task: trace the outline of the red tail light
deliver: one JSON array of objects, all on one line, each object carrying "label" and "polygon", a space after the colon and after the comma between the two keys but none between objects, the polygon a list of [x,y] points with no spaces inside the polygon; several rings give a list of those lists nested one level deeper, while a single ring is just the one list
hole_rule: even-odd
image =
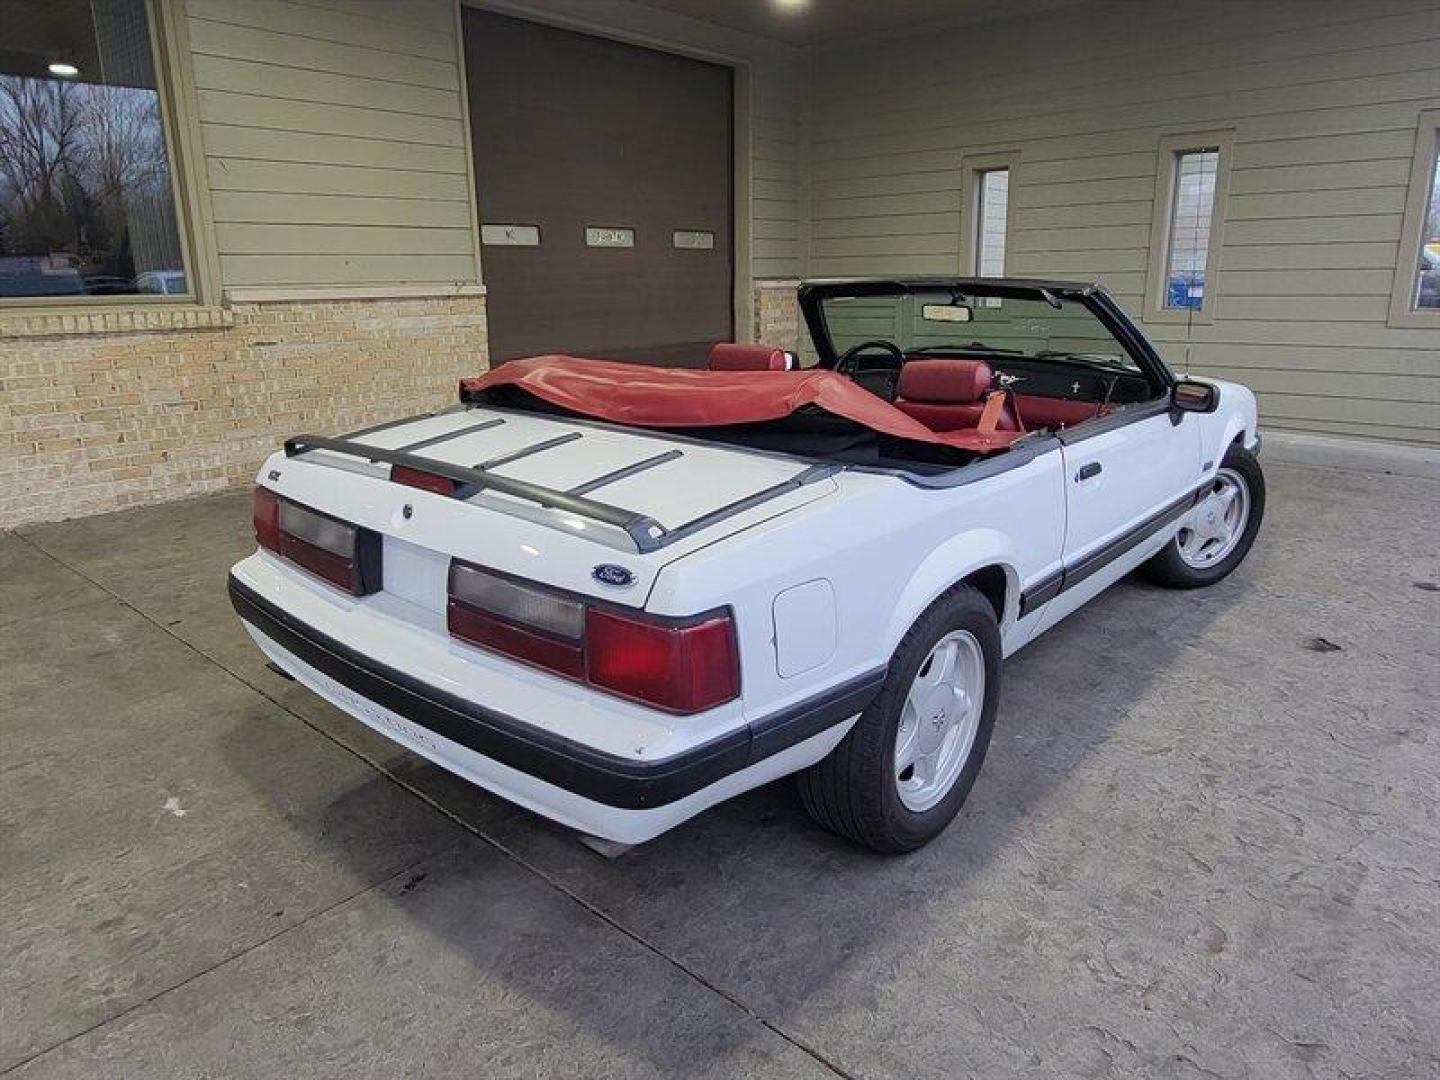
[{"label": "red tail light", "polygon": [[586,630],[587,677],[593,685],[678,713],[697,713],[737,697],[739,690],[738,667],[733,622],[728,613],[718,614],[688,625],[659,623],[592,607],[587,613]]},{"label": "red tail light", "polygon": [[738,697],[739,669],[733,619],[727,611],[684,620],[665,619],[590,604],[573,595],[514,580],[453,560],[450,571],[447,625],[455,637],[662,710],[686,714],[700,712]]},{"label": "red tail light", "polygon": [[392,465],[389,479],[393,482],[447,496],[455,494],[457,482],[447,477],[400,465]]},{"label": "red tail light", "polygon": [[264,548],[278,554],[280,549],[279,526],[279,510],[280,498],[271,490],[258,485],[252,492],[252,516],[257,543]]},{"label": "red tail light", "polygon": [[383,543],[379,534],[281,497],[269,489],[257,486],[252,497],[253,522],[259,545],[353,595],[365,595],[381,588]]}]

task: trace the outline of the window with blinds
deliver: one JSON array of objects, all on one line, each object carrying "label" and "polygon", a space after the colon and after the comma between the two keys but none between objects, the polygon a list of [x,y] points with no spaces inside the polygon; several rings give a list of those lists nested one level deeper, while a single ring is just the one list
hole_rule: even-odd
[{"label": "window with blinds", "polygon": [[1440,310],[1440,131],[1437,131],[1431,145],[1431,159],[1427,197],[1423,205],[1417,271],[1412,307],[1417,310]]},{"label": "window with blinds", "polygon": [[1167,249],[1165,288],[1163,306],[1170,309],[1201,310],[1204,305],[1206,273],[1210,253],[1211,229],[1220,156],[1218,147],[1179,152],[1175,158],[1171,221]]},{"label": "window with blinds", "polygon": [[983,277],[1003,277],[1005,273],[1006,233],[1010,172],[1008,168],[982,170],[978,177],[977,200],[976,274]]}]

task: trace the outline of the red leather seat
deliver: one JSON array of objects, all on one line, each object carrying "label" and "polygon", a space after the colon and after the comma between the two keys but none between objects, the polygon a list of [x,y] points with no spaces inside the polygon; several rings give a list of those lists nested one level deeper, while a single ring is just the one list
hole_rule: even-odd
[{"label": "red leather seat", "polygon": [[1057,429],[1078,424],[1109,413],[1112,407],[1100,403],[1025,394],[1012,394],[1015,406],[1027,429]]},{"label": "red leather seat", "polygon": [[[895,406],[932,430],[940,432],[978,427],[991,391],[992,371],[985,361],[962,359],[927,359],[907,362],[901,371]],[[1000,410],[995,430],[1005,431],[1021,430],[1008,396]]]},{"label": "red leather seat", "polygon": [[710,351],[707,366],[709,370],[722,371],[780,371],[789,370],[795,366],[791,355],[783,350],[763,344],[747,345],[721,342],[714,345]]}]

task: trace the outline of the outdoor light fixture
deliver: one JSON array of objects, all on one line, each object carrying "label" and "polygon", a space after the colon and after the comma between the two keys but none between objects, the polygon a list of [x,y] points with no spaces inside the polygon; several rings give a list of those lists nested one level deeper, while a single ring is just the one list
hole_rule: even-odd
[{"label": "outdoor light fixture", "polygon": [[783,12],[798,12],[810,6],[810,0],[772,0],[774,7]]},{"label": "outdoor light fixture", "polygon": [[79,74],[79,69],[75,65],[61,61],[51,62],[48,66],[48,71],[53,75],[66,78],[73,78]]}]

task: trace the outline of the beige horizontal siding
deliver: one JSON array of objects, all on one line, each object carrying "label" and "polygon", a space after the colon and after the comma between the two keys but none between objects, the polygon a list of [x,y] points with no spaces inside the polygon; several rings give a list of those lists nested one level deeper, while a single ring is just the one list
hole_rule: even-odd
[{"label": "beige horizontal siding", "polygon": [[362,285],[390,285],[400,282],[430,284],[466,284],[474,281],[465,275],[473,270],[473,257],[469,255],[342,254],[326,252],[314,254],[226,254],[220,257],[225,280],[256,285],[281,284],[311,287]]},{"label": "beige horizontal siding", "polygon": [[229,288],[262,288],[473,283],[478,282],[453,12],[448,0],[408,0],[403,4],[366,0],[187,0],[187,21],[223,284]]},{"label": "beige horizontal siding", "polygon": [[233,224],[392,226],[408,226],[420,229],[447,228],[454,230],[469,229],[469,209],[465,200],[398,199],[377,197],[238,191],[214,191],[211,196],[217,218],[221,219],[220,227]]},{"label": "beige horizontal siding", "polygon": [[414,26],[394,21],[396,14],[404,18],[408,7],[421,14],[423,22],[435,14],[424,5],[394,4],[370,5],[368,12],[362,4],[350,3],[339,9],[350,17],[340,20],[335,19],[336,7],[315,6],[302,0],[252,0],[242,5],[225,0],[187,0],[187,10],[191,16],[218,23],[269,31],[282,27],[287,35],[320,42],[372,48],[376,42],[372,19],[377,12],[385,14],[384,37],[387,52],[448,63],[455,53],[452,29],[447,12],[442,10],[430,25]]},{"label": "beige horizontal siding", "polygon": [[[1221,85],[1209,79],[1222,72],[1239,71],[1237,86],[1253,74],[1296,59],[1307,72],[1324,74],[1337,58],[1365,49],[1411,45],[1435,34],[1425,4],[1414,0],[1369,0],[1363,5],[1328,0],[1255,3],[1245,0],[1212,3],[1204,18],[1174,2],[1139,5],[1123,1],[1107,5],[1089,4],[1085,12],[1057,13],[1045,17],[893,42],[888,53],[903,52],[903,69],[875,65],[829,66],[817,70],[817,88],[843,105],[870,100],[879,111],[915,111],[946,93],[972,91],[977,82],[1024,72],[1025,83],[1008,85],[1005,100],[1017,101],[1034,94],[1088,94],[1129,83],[1139,87],[1126,102],[1157,97],[1149,88],[1161,80],[1202,82],[1209,91]],[[830,52],[833,58],[844,63],[871,49],[865,45]],[[1096,41],[1104,40],[1106,55],[1096,56]]]},{"label": "beige horizontal siding", "polygon": [[1133,313],[1142,311],[1160,137],[1232,127],[1236,136],[1213,322],[1151,326],[1150,334],[1175,366],[1248,382],[1258,392],[1267,426],[1440,444],[1440,331],[1387,326],[1418,114],[1440,102],[1440,4],[1432,0],[1279,0],[1263,4],[1222,0],[1203,18],[1181,0],[1136,4],[1120,1],[955,31],[820,50],[814,61],[810,176],[811,274],[958,272],[961,255],[961,159],[967,155],[1020,150],[1011,190],[1010,273],[1102,280]]},{"label": "beige horizontal siding", "polygon": [[209,158],[210,186],[215,191],[274,192],[325,195],[353,195],[421,199],[465,199],[468,195],[468,184],[464,174],[446,174],[377,166],[369,167],[226,158]]},{"label": "beige horizontal siding", "polygon": [[428,146],[464,148],[463,133],[453,114],[434,117],[359,106],[338,105],[223,91],[201,91],[197,94],[200,118],[209,124],[258,129],[273,132],[349,136]]},{"label": "beige horizontal siding", "polygon": [[373,79],[358,74],[346,75],[291,68],[259,62],[196,54],[194,60],[197,86],[202,92],[208,90],[270,97],[276,100],[339,105],[425,117],[447,118],[459,122],[461,101],[454,91]]},{"label": "beige horizontal siding", "polygon": [[433,146],[380,138],[269,130],[251,127],[213,124],[208,129],[207,148],[215,157],[271,162],[286,162],[411,170],[459,175],[465,173],[465,151],[461,147]]},{"label": "beige horizontal siding", "polygon": [[[453,31],[452,13],[448,5],[432,3],[427,0],[352,0],[291,0],[294,6],[318,10],[329,15],[340,15],[349,20],[381,24],[388,34],[398,29],[422,29],[448,35]],[[227,5],[229,0],[220,0]]]},{"label": "beige horizontal siding", "polygon": [[791,64],[760,59],[752,85],[751,166],[751,270],[754,278],[798,278],[802,267],[801,185],[804,154],[802,143],[802,96],[804,72],[798,60]]},{"label": "beige horizontal siding", "polygon": [[229,253],[249,255],[284,254],[363,255],[379,251],[394,255],[464,255],[472,252],[472,244],[467,231],[440,227],[427,229],[410,226],[283,225],[229,223],[217,226],[221,247]]},{"label": "beige horizontal siding", "polygon": [[[433,60],[396,52],[388,46],[388,31],[373,26],[370,46],[357,46],[293,34],[283,22],[275,29],[258,29],[229,22],[217,22],[191,14],[191,49],[198,54],[285,67],[297,67],[347,76],[363,72],[368,79],[454,91],[458,86],[458,69],[454,60]],[[354,21],[332,16],[328,21],[356,25]],[[245,5],[255,0],[238,0]]]}]

